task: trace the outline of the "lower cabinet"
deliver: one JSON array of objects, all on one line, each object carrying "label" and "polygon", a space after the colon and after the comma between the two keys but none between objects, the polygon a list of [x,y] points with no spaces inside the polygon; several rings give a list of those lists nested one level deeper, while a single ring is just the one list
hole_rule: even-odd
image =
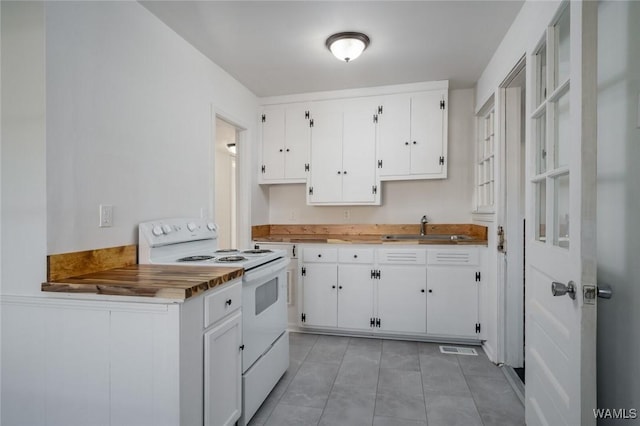
[{"label": "lower cabinet", "polygon": [[358,332],[474,339],[480,339],[479,300],[482,267],[479,247],[430,248],[388,247],[377,248],[352,246],[301,245],[302,259],[299,284],[301,320],[300,326]]}]

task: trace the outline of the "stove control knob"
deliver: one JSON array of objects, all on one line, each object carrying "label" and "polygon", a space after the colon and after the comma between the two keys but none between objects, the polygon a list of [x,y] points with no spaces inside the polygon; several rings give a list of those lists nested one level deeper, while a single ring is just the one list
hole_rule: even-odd
[{"label": "stove control knob", "polygon": [[161,226],[157,225],[152,228],[152,234],[155,236],[160,236],[163,234],[163,230]]},{"label": "stove control knob", "polygon": [[216,223],[210,222],[208,223],[207,224],[207,228],[211,231],[215,231],[217,228],[215,224]]},{"label": "stove control knob", "polygon": [[197,227],[195,223],[193,222],[189,222],[187,225],[188,230],[191,232],[193,232],[196,228]]},{"label": "stove control knob", "polygon": [[168,234],[172,232],[172,228],[169,225],[165,224],[163,225],[162,226],[162,230],[164,234]]}]

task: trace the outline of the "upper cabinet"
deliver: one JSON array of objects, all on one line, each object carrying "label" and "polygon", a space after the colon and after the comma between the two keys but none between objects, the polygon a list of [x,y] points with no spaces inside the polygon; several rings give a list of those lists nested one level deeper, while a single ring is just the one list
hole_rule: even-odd
[{"label": "upper cabinet", "polygon": [[392,95],[382,98],[377,115],[377,161],[378,175],[381,180],[438,179],[447,177],[447,115],[448,97],[447,88],[412,94]]},{"label": "upper cabinet", "polygon": [[314,113],[312,121],[310,176],[307,187],[307,200],[309,204],[325,205],[348,204],[379,204],[375,166],[375,145],[376,125],[374,116],[377,106],[376,100],[361,99],[319,102],[314,105]]},{"label": "upper cabinet", "polygon": [[309,165],[309,148],[311,133],[311,120],[308,105],[304,104],[291,104],[282,106],[265,108],[261,116],[262,128],[262,154],[261,175],[260,179],[262,183],[306,183],[307,172]]}]

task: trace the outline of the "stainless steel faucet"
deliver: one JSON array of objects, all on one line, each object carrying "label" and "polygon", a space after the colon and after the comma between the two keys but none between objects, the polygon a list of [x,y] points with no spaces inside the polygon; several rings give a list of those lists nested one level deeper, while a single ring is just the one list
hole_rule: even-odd
[{"label": "stainless steel faucet", "polygon": [[420,222],[421,226],[421,228],[420,235],[422,236],[426,235],[426,226],[428,222],[426,215],[423,215]]}]

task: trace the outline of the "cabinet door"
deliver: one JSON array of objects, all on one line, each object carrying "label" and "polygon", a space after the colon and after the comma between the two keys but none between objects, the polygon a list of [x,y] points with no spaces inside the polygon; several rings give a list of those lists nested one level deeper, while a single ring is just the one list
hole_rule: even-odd
[{"label": "cabinet door", "polygon": [[382,113],[378,115],[377,131],[378,161],[382,161],[382,167],[378,168],[378,174],[382,177],[389,176],[408,175],[410,170],[410,119],[411,115],[410,110],[410,98],[406,95],[395,95],[384,97],[381,103],[382,109]]},{"label": "cabinet door", "polygon": [[314,108],[313,125],[311,139],[311,153],[310,188],[313,192],[307,196],[310,203],[329,203],[342,201],[342,173],[343,169],[342,158],[342,148],[343,114],[340,103],[324,103]]},{"label": "cabinet door", "polygon": [[337,325],[342,328],[361,329],[370,329],[370,322],[373,315],[373,281],[371,277],[372,268],[371,265],[363,265],[354,264],[350,265],[338,265],[338,314]]},{"label": "cabinet door", "polygon": [[376,184],[376,170],[375,131],[374,114],[377,108],[378,102],[367,100],[346,101],[344,109],[343,144],[342,150],[343,158],[343,201],[353,203],[372,203],[376,198],[373,188]]},{"label": "cabinet door", "polygon": [[447,109],[441,109],[441,103],[447,91],[430,91],[411,97],[411,138],[410,145],[411,151],[410,174],[441,174],[444,166],[440,162],[440,157],[444,155],[444,139],[443,135],[444,125],[444,115]]},{"label": "cabinet door", "polygon": [[460,337],[467,337],[478,338],[474,328],[478,322],[478,284],[475,277],[478,269],[465,267],[445,267],[429,266],[427,270],[427,333],[432,334]]},{"label": "cabinet door", "polygon": [[378,317],[381,323],[380,329],[386,331],[420,333],[426,333],[426,268],[422,266],[390,266],[384,265],[380,270],[380,277],[378,281]]},{"label": "cabinet door", "polygon": [[337,264],[304,264],[305,272],[302,278],[303,300],[302,312],[305,316],[305,320],[301,325],[306,326],[331,327],[337,327]]},{"label": "cabinet door", "polygon": [[241,351],[240,347],[242,343],[241,322],[241,312],[239,311],[220,323],[204,334],[204,370],[205,426],[223,426],[234,425],[241,415],[241,367]]},{"label": "cabinet door", "polygon": [[306,179],[307,173],[304,166],[309,162],[309,152],[311,133],[309,114],[309,108],[305,105],[293,105],[286,108],[285,127],[285,152],[284,173],[286,178],[299,180]]},{"label": "cabinet door", "polygon": [[262,129],[262,180],[272,180],[284,178],[285,162],[284,150],[285,148],[285,112],[284,108],[270,108],[264,110],[263,114]]}]

